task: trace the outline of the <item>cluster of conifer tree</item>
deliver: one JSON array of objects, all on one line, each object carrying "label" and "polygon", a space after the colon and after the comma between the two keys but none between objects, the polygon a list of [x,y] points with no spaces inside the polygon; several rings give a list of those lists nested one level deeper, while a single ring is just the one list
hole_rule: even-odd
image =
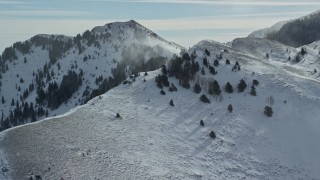
[{"label": "cluster of conifer tree", "polygon": [[278,31],[268,34],[267,37],[269,39],[275,40],[287,45],[295,47],[299,47],[303,45],[309,44],[320,39],[320,33],[319,29],[320,25],[320,13],[316,13],[301,19],[297,19],[293,21],[287,23]]}]

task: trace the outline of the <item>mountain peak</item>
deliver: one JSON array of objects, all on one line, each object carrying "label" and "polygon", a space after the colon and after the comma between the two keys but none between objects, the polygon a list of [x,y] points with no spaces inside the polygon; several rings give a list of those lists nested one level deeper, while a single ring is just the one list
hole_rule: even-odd
[{"label": "mountain peak", "polygon": [[137,28],[149,31],[150,32],[152,31],[148,29],[140,24],[134,20],[128,20],[130,21],[126,21],[120,22],[121,21],[116,22],[108,23],[102,26],[98,26],[93,28],[92,31],[96,33],[103,33],[109,31],[107,30],[115,29],[128,28],[132,28],[136,29]]}]

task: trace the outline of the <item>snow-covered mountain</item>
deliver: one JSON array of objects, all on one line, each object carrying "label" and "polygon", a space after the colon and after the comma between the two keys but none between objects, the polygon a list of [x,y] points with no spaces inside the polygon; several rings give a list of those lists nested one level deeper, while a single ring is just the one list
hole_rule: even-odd
[{"label": "snow-covered mountain", "polygon": [[[0,133],[0,179],[23,179],[37,176],[46,179],[220,179],[319,179],[320,155],[320,113],[319,109],[320,105],[320,41],[315,41],[299,46],[286,45],[280,42],[266,38],[238,38],[226,44],[210,40],[201,41],[187,51],[180,46],[165,40],[146,28],[134,21],[113,23],[93,29],[75,37],[68,37],[60,35],[38,35],[25,42],[19,42],[4,51],[1,57],[0,70],[1,94],[3,98],[1,127],[8,127],[22,124],[49,116],[46,120],[11,128]],[[305,18],[313,18],[316,13]]]},{"label": "snow-covered mountain", "polygon": [[263,38],[267,37],[268,34],[279,31],[282,27],[285,24],[289,22],[287,21],[283,21],[279,22],[275,24],[270,27],[257,30],[248,35],[248,37],[255,38]]},{"label": "snow-covered mountain", "polygon": [[312,42],[320,40],[320,33],[319,29],[320,23],[320,11],[317,11],[305,16],[295,19],[289,21],[285,21],[277,23],[271,27],[255,31],[255,32],[251,33],[248,37],[255,38],[264,38],[278,41],[284,44],[294,47],[298,47],[312,43]]},{"label": "snow-covered mountain", "polygon": [[228,44],[235,49],[245,53],[264,62],[272,61],[275,67],[284,69],[294,75],[299,75],[308,77],[319,78],[320,76],[317,72],[320,68],[320,41],[316,41],[310,44],[306,45],[296,48],[282,44],[276,41],[266,39],[258,38],[237,38]]},{"label": "snow-covered mountain", "polygon": [[163,39],[153,32],[132,20],[127,22],[116,22],[93,28],[91,31],[87,30],[83,34],[73,37],[69,37],[61,35],[37,35],[24,42],[17,42],[11,47],[6,48],[0,58],[0,93],[1,103],[0,110],[2,113],[0,129],[6,129],[10,127],[45,118],[45,117],[58,115],[64,113],[73,108],[86,102],[90,99],[105,92],[115,86],[119,84],[127,77],[138,72],[154,70],[160,67],[168,58],[172,58],[174,54],[179,54],[183,48],[175,43],[169,42]]},{"label": "snow-covered mountain", "polygon": [[[304,70],[302,64],[282,61],[280,57],[285,57],[286,48],[276,44],[272,46],[269,41],[265,42],[255,39],[236,39],[231,46],[212,41],[202,41],[180,56],[169,60],[166,67],[155,71],[140,74],[134,82],[120,85],[63,116],[11,129],[0,133],[1,164],[3,178],[21,179],[32,174],[40,176],[45,179],[209,179],[319,179],[320,155],[320,145],[318,141],[320,137],[320,110],[319,77],[308,73],[297,73],[294,69]],[[267,117],[264,113],[266,105],[274,110],[271,117]],[[261,56],[272,47],[276,47],[267,59]],[[225,85],[229,82],[233,88],[233,93],[226,92]],[[240,84],[241,79],[248,86],[239,93]],[[211,103],[202,102],[204,94]],[[217,138],[212,138],[208,135],[212,130]],[[253,42],[262,46],[255,50]],[[232,112],[228,111],[230,103],[233,108]],[[317,42],[307,47],[317,47]],[[201,88],[194,88],[197,83]],[[121,118],[115,117],[118,112]],[[245,45],[250,47],[240,49]],[[200,126],[200,119],[204,124]],[[289,49],[294,53],[294,49]]]}]

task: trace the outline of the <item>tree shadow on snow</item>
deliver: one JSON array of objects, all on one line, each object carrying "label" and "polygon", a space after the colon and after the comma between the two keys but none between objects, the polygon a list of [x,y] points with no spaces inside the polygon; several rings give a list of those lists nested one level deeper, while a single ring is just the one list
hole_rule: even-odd
[{"label": "tree shadow on snow", "polygon": [[213,139],[209,138],[207,139],[206,140],[196,147],[195,148],[192,154],[195,155],[196,155],[202,152],[207,149],[207,147],[211,145],[213,143]]},{"label": "tree shadow on snow", "polygon": [[198,132],[201,128],[202,127],[198,126],[188,134],[184,139],[188,139],[189,138]]}]

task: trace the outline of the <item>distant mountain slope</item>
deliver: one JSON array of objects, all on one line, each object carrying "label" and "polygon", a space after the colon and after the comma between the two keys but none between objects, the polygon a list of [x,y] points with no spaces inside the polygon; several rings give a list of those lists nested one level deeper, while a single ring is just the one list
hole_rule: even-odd
[{"label": "distant mountain slope", "polygon": [[248,35],[248,37],[253,38],[263,38],[267,37],[268,34],[279,31],[282,27],[285,24],[289,22],[287,21],[283,21],[279,22],[270,27],[258,30],[255,31]]},{"label": "distant mountain slope", "polygon": [[272,64],[279,68],[285,69],[294,75],[300,75],[308,77],[319,78],[320,76],[318,72],[320,68],[320,41],[317,41],[311,44],[305,45],[301,47],[295,48],[283,44],[273,40],[264,39],[260,38],[238,38],[227,44],[231,47],[242,52],[258,59],[267,63]]},{"label": "distant mountain slope", "polygon": [[[0,149],[3,153],[0,167],[5,170],[0,177],[19,179],[29,177],[31,173],[38,175],[45,179],[61,178],[66,179],[319,179],[320,153],[320,145],[318,141],[320,137],[319,106],[320,106],[319,79],[312,75],[295,73],[290,69],[283,68],[282,62],[257,58],[258,51],[252,51],[253,55],[245,52],[214,41],[201,41],[185,53],[168,61],[167,67],[152,72],[142,73],[130,84],[123,84],[92,100],[67,115],[11,129],[0,134]],[[273,110],[272,118],[264,115],[265,106],[271,106]],[[238,91],[240,79],[247,84],[242,93]],[[226,92],[225,87],[228,81],[233,87],[233,93]],[[211,103],[204,103],[200,99],[203,93]],[[295,69],[300,69],[300,64],[286,65]],[[209,134],[212,130],[217,138],[211,139]],[[227,111],[229,104],[234,108],[232,112]],[[257,93],[252,95],[252,85]],[[215,81],[219,84],[219,88],[213,85]],[[204,126],[200,126],[200,120],[204,121]],[[201,89],[194,88],[197,83]],[[173,84],[178,90],[172,90]],[[259,42],[264,47],[266,42]],[[121,118],[115,117],[118,112]],[[246,40],[238,40],[238,44]],[[258,82],[255,86],[253,80]]]},{"label": "distant mountain slope", "polygon": [[266,38],[271,40],[275,40],[287,45],[294,47],[299,47],[303,45],[309,44],[315,41],[320,40],[320,29],[319,31],[320,23],[320,11],[318,11],[306,16],[297,19],[286,22],[282,22],[278,23],[270,28],[267,28],[263,30],[256,31],[249,35],[249,37]]},{"label": "distant mountain slope", "polygon": [[10,127],[45,118],[45,117],[59,115],[77,106],[85,103],[92,98],[103,93],[119,84],[127,77],[140,71],[147,71],[157,69],[175,54],[179,54],[183,48],[177,44],[166,41],[150,30],[132,20],[127,22],[117,22],[94,28],[74,37],[69,37],[61,35],[37,35],[24,42],[18,42],[5,49],[0,58],[0,111],[2,111],[0,129],[6,129]]}]

